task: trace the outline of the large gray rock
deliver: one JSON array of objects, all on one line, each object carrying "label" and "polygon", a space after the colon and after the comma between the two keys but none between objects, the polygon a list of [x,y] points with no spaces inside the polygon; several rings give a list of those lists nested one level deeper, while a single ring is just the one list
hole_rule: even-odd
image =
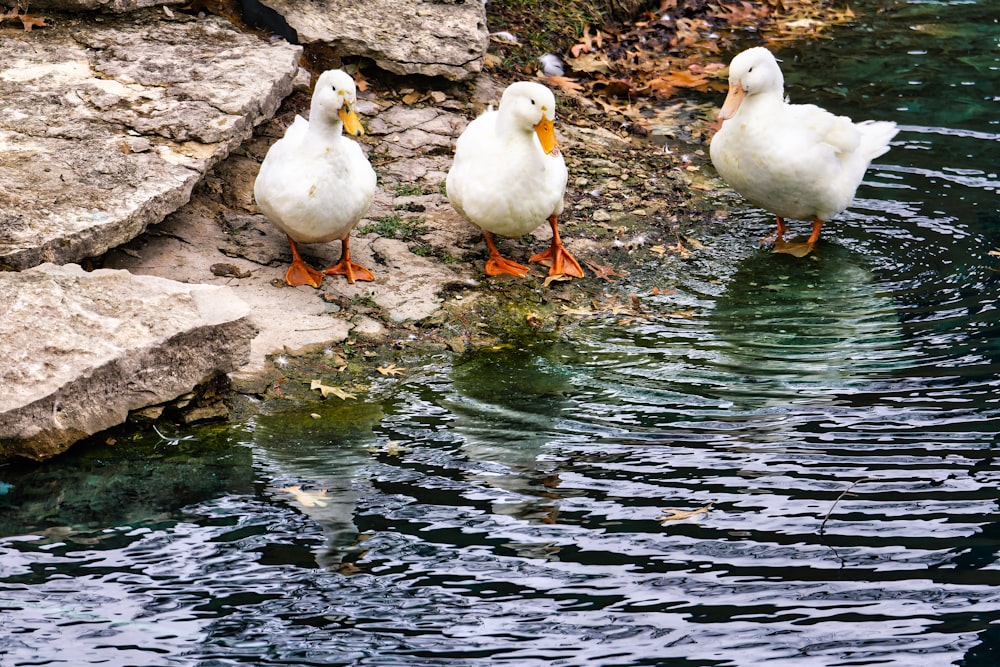
[{"label": "large gray rock", "polygon": [[162,5],[181,5],[188,4],[188,0],[31,0],[29,7],[34,15],[40,13],[44,10],[69,12],[86,11],[98,11],[114,13],[129,12],[144,8]]},{"label": "large gray rock", "polygon": [[440,76],[453,80],[464,80],[480,72],[489,40],[484,5],[480,0],[368,0],[362,4],[352,0],[260,0],[261,4],[277,12],[296,33],[298,43],[305,45],[317,44],[327,46],[338,56],[360,56],[372,59],[379,68],[401,75],[419,74],[429,76]]},{"label": "large gray rock", "polygon": [[86,273],[77,265],[58,266],[47,264],[19,273],[0,273],[0,373],[0,462],[19,456],[40,459],[60,452],[79,439],[123,422],[130,411],[172,400],[218,374],[232,372],[248,360],[254,329],[249,320],[249,307],[226,287],[187,284],[150,276],[135,276],[126,271],[105,269]]},{"label": "large gray rock", "polygon": [[159,11],[144,11],[121,17],[58,22],[54,27],[24,33],[8,31],[0,42],[0,96],[5,106],[0,118],[0,268],[23,269],[45,262],[66,263],[97,255],[130,240],[189,200],[192,188],[207,170],[250,136],[254,125],[272,116],[291,88],[301,49],[283,42],[268,43],[241,32],[220,18],[195,19],[178,14],[172,21]]}]

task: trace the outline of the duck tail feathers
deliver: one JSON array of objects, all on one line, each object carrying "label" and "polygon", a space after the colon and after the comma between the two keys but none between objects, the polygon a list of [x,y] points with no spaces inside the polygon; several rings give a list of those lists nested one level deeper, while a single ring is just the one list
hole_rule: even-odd
[{"label": "duck tail feathers", "polygon": [[887,121],[874,121],[868,120],[857,124],[861,134],[860,152],[870,161],[886,153],[890,148],[889,143],[896,135],[899,130],[895,122]]}]

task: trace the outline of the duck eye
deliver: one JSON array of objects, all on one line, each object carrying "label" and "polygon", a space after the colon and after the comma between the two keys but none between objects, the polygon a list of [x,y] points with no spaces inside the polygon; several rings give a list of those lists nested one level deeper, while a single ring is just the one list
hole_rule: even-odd
[{"label": "duck eye", "polygon": [[530,100],[532,105],[535,105],[536,104],[534,99],[532,99]]}]

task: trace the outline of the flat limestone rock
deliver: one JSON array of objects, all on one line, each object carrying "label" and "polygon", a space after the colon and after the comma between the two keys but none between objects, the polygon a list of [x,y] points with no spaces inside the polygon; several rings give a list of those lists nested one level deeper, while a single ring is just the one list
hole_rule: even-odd
[{"label": "flat limestone rock", "polygon": [[88,16],[30,32],[6,31],[0,41],[0,94],[5,110],[0,116],[0,268],[20,270],[46,262],[67,263],[98,255],[131,239],[185,203],[205,172],[251,135],[254,125],[271,117],[291,89],[302,48],[279,41],[271,43],[241,32],[220,17],[199,18],[150,10],[119,17]]},{"label": "flat limestone rock", "polygon": [[77,265],[43,265],[18,273],[0,273],[0,356],[5,360],[0,369],[0,462],[19,456],[38,460],[61,452],[77,440],[124,422],[130,411],[170,401],[216,375],[232,372],[248,360],[254,329],[249,320],[250,308],[226,287],[188,284],[151,276],[136,276],[126,271],[104,269],[86,273]]},{"label": "flat limestone rock", "polygon": [[359,56],[370,58],[380,68],[401,75],[441,76],[456,81],[471,78],[481,71],[489,39],[483,3],[478,0],[371,0],[361,3],[350,0],[259,0],[261,4],[275,11],[295,33],[298,43],[305,45],[318,44],[327,46],[339,56]]},{"label": "flat limestone rock", "polygon": [[113,13],[121,13],[134,11],[138,9],[163,5],[179,5],[188,4],[186,0],[32,0],[29,7],[34,15],[46,11],[76,12],[81,11],[97,11]]}]

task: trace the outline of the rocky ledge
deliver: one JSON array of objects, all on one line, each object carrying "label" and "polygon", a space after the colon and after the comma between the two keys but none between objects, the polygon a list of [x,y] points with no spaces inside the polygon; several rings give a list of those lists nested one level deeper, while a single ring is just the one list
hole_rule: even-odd
[{"label": "rocky ledge", "polygon": [[[41,459],[63,450],[76,440],[122,422],[129,413],[166,404],[220,378],[245,393],[264,393],[274,378],[274,356],[341,344],[351,336],[377,337],[439,318],[445,299],[476,302],[482,262],[482,237],[449,206],[442,189],[456,139],[471,117],[498,100],[503,87],[486,76],[455,83],[480,67],[472,46],[452,58],[459,68],[449,73],[432,69],[445,59],[435,55],[410,88],[361,92],[358,107],[368,131],[361,141],[380,177],[375,204],[355,231],[351,254],[375,273],[375,282],[351,284],[329,277],[321,289],[287,287],[281,279],[290,256],[286,240],[258,211],[251,192],[262,157],[298,114],[308,115],[310,74],[298,68],[302,47],[239,30],[223,19],[162,7],[123,14],[99,13],[53,19],[44,30],[5,32],[0,44],[0,91],[7,109],[0,123],[0,268],[0,350],[7,360],[0,378],[0,463],[18,457]],[[572,174],[564,242],[581,261],[597,257],[599,243],[571,231],[575,222],[597,222],[607,236],[625,234],[621,216],[656,216],[674,200],[677,186],[666,172],[659,177],[632,164],[627,170],[614,161],[614,153],[648,154],[586,119],[605,112],[584,106],[575,124],[558,126]],[[450,3],[421,3],[402,3],[416,12],[431,6],[464,17],[469,36],[483,33],[482,6],[463,14]],[[531,237],[505,242],[512,258],[526,257],[549,240],[545,224]],[[303,246],[307,261],[327,266],[339,256],[339,243]],[[146,0],[96,1],[102,11],[124,11],[149,4]],[[392,72],[411,72],[413,61],[396,66],[367,54]],[[535,268],[528,290],[540,288],[545,273]],[[190,418],[221,416],[209,407],[192,412]],[[37,8],[84,0],[38,0]],[[351,50],[339,42],[322,55]],[[324,2],[300,3],[310,12]],[[429,53],[439,39],[426,35]],[[599,175],[598,187],[585,174]]]}]

